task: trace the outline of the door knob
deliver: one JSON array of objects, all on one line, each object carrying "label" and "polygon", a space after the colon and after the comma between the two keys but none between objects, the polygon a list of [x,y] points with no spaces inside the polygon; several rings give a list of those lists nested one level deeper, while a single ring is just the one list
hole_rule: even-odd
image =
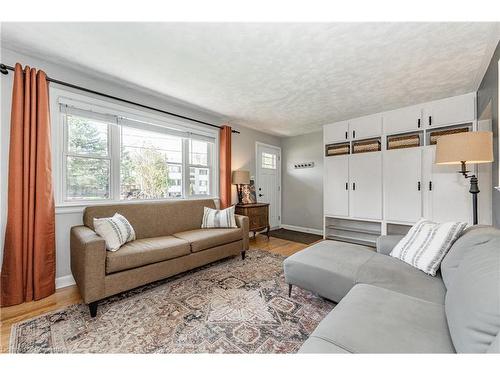
[{"label": "door knob", "polygon": [[262,197],[264,195],[262,194],[258,194],[259,197]]}]

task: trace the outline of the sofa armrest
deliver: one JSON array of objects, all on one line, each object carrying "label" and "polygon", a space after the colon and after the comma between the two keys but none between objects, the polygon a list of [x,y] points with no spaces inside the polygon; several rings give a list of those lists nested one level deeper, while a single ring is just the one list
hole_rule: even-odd
[{"label": "sofa armrest", "polygon": [[376,244],[377,252],[385,255],[389,255],[392,250],[395,246],[404,236],[402,235],[386,235],[382,236],[378,236]]},{"label": "sofa armrest", "polygon": [[104,239],[97,235],[94,231],[87,227],[83,226],[76,226],[71,228],[70,239],[71,265],[71,271],[80,291],[80,293],[85,303],[89,303],[104,298],[105,294],[105,283],[104,281],[105,275],[106,248]]},{"label": "sofa armrest", "polygon": [[243,236],[243,250],[245,251],[249,249],[249,218],[246,216],[235,214],[235,219],[236,223],[239,228],[242,228]]}]

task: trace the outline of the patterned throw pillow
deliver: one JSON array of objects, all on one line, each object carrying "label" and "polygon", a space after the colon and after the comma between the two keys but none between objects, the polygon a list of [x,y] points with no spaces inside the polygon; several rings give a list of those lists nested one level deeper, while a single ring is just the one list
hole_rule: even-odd
[{"label": "patterned throw pillow", "polygon": [[407,235],[394,247],[389,256],[397,258],[417,268],[430,275],[435,276],[440,266],[441,262],[454,242],[460,235],[467,225],[467,223],[459,222],[436,223],[425,219],[420,219],[409,231]]},{"label": "patterned throw pillow", "polygon": [[127,219],[123,216],[117,213],[113,217],[103,218],[94,218],[93,223],[95,232],[105,240],[107,250],[112,251],[116,251],[124,244],[135,239],[135,231]]},{"label": "patterned throw pillow", "polygon": [[235,213],[235,207],[231,205],[231,207],[221,210],[212,209],[204,206],[204,211],[201,228],[235,228],[237,227],[234,215]]}]

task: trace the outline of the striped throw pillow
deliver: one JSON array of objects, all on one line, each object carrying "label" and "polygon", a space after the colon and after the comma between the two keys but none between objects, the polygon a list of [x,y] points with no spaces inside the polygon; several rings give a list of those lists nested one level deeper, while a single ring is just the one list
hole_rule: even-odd
[{"label": "striped throw pillow", "polygon": [[105,240],[107,250],[112,251],[116,251],[124,244],[135,239],[136,238],[134,229],[126,218],[117,213],[113,217],[103,218],[94,218],[93,223],[95,232]]},{"label": "striped throw pillow", "polygon": [[235,219],[235,207],[231,205],[231,207],[221,210],[212,209],[204,206],[204,211],[201,228],[235,228],[237,227]]},{"label": "striped throw pillow", "polygon": [[453,222],[437,223],[424,219],[420,219],[409,231],[405,237],[394,247],[389,256],[397,258],[417,268],[430,275],[435,276],[440,266],[441,262],[452,245],[466,227],[468,223],[460,222]]}]

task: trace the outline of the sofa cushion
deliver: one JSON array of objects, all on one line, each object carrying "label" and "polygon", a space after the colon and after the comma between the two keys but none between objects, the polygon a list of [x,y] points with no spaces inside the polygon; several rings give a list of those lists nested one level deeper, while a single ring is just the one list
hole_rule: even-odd
[{"label": "sofa cushion", "polygon": [[106,259],[106,273],[108,274],[138,267],[190,254],[190,246],[187,241],[171,236],[165,236],[136,240],[128,243],[123,246],[117,252],[107,252]]},{"label": "sofa cushion", "polygon": [[222,228],[214,229],[197,229],[173,234],[176,237],[182,239],[190,243],[192,252],[196,252],[214,247],[241,240],[243,236],[241,228],[234,228],[228,229]]},{"label": "sofa cushion", "polygon": [[192,200],[185,200],[154,202],[136,203],[132,204],[128,203],[123,204],[111,205],[89,206],[85,208],[83,216],[84,225],[94,230],[93,221],[94,218],[112,217],[116,212],[126,217],[134,229],[137,239],[151,238],[155,237],[170,236],[175,233],[200,228],[204,210],[204,207],[215,208],[216,202],[212,199],[197,199]]},{"label": "sofa cushion", "polygon": [[474,246],[463,258],[455,272],[448,289],[445,305],[449,328],[457,352],[478,353],[491,352],[497,344],[493,344],[500,331],[500,230],[496,230],[497,235],[490,236],[489,240]]},{"label": "sofa cushion", "polygon": [[441,272],[443,280],[447,288],[449,288],[460,263],[466,254],[474,250],[478,246],[485,244],[495,237],[500,237],[500,231],[490,226],[473,226],[466,229],[453,245],[441,263]]},{"label": "sofa cushion", "polygon": [[328,299],[338,302],[345,296],[355,283],[356,276],[361,266],[371,259],[376,254],[371,248],[358,245],[327,240],[322,241],[294,254],[286,259],[283,264],[285,277],[286,282],[314,292]]},{"label": "sofa cushion", "polygon": [[[303,346],[303,350],[310,352],[311,344],[319,352],[339,352],[339,348],[352,353],[454,353],[454,348],[449,333],[444,309],[444,305],[427,301],[371,285],[360,284],[355,286],[333,310],[318,326]],[[323,340],[333,345],[321,345],[308,343],[312,338]]]},{"label": "sofa cushion", "polygon": [[369,261],[364,263],[357,274],[355,282],[360,283],[373,285],[388,289],[432,302],[444,304],[445,299],[446,289],[439,273],[435,276],[431,276],[416,268],[398,259],[377,253]]}]

